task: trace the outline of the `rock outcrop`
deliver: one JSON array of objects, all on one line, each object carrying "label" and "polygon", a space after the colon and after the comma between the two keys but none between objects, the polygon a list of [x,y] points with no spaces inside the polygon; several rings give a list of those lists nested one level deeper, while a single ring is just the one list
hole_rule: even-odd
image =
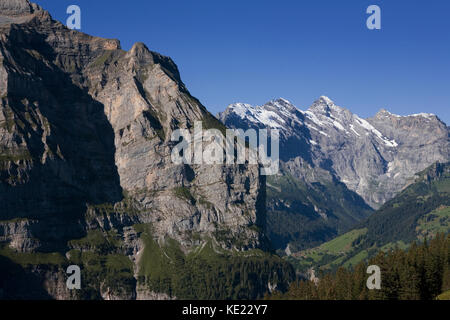
[{"label": "rock outcrop", "polygon": [[[107,266],[110,257],[127,266],[131,260],[133,277],[139,277],[139,253],[146,247],[134,226],[151,225],[151,236],[162,247],[169,241],[175,240],[185,254],[211,240],[215,247],[223,249],[246,250],[265,247],[263,228],[265,211],[263,185],[257,165],[178,165],[171,162],[172,132],[179,128],[191,129],[196,121],[201,121],[204,128],[224,128],[198,100],[192,97],[181,80],[177,66],[171,59],[151,51],[143,43],[137,43],[128,51],[121,50],[119,41],[95,37],[71,30],[51,18],[49,13],[27,0],[3,0],[0,4],[0,203],[0,237],[3,255],[13,263],[25,264],[38,282],[53,283],[53,287],[37,297],[69,298],[74,296],[58,287],[60,277],[52,279],[38,268],[54,264],[64,266],[76,260],[88,267],[86,252],[95,252],[98,264]],[[93,285],[93,290],[81,297],[107,298],[166,297],[166,293],[154,292],[143,283],[136,284],[136,279],[128,279],[122,288],[113,288],[115,283],[105,280]],[[62,257],[55,262],[36,262],[35,256],[50,258],[49,253]],[[226,234],[226,240],[216,234]]]}]

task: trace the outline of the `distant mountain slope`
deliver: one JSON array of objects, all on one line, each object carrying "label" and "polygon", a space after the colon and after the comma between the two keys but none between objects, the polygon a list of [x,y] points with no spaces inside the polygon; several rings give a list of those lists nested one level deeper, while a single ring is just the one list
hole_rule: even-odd
[{"label": "distant mountain slope", "polygon": [[330,239],[347,230],[366,217],[372,212],[371,208],[355,193],[347,189],[347,187],[332,177],[324,176],[321,180],[311,183],[294,178],[283,164],[282,169],[282,175],[267,177],[267,232],[273,246],[278,249],[283,248],[287,253],[317,245]]},{"label": "distant mountain slope", "polygon": [[[445,217],[448,211],[447,209],[450,205],[450,163],[437,163],[416,175],[414,182],[393,199],[388,202],[373,215],[366,220],[362,225],[368,229],[367,238],[367,244],[380,246],[392,242],[400,241],[409,242],[416,239],[420,235],[419,230],[424,231],[437,217],[445,219],[440,223],[442,227],[447,223]],[[422,220],[428,214],[427,221]]]},{"label": "distant mountain slope", "polygon": [[[432,237],[439,233],[450,233],[450,163],[436,163],[413,177],[413,182],[399,194],[384,205],[372,215],[349,232],[342,235],[318,247],[293,254],[293,260],[297,267],[304,270],[310,267],[334,268],[341,265],[346,266],[354,265],[358,262],[370,256],[379,249],[388,249],[396,246],[405,247],[413,241]],[[337,249],[332,243],[341,243]]]}]

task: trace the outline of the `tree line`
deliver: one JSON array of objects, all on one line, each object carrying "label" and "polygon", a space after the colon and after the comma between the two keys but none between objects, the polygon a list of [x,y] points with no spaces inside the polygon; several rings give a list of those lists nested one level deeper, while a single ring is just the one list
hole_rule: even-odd
[{"label": "tree line", "polygon": [[[291,284],[286,293],[277,292],[265,298],[272,299],[303,300],[429,300],[434,299],[443,292],[450,290],[450,235],[438,234],[434,239],[421,242],[413,242],[407,250],[395,249],[386,252],[381,251],[367,262],[362,262],[351,269],[340,268],[334,273],[321,274],[318,281],[298,280]],[[381,289],[369,290],[366,285],[367,280],[370,275],[366,273],[368,265],[378,265],[381,270]]]}]

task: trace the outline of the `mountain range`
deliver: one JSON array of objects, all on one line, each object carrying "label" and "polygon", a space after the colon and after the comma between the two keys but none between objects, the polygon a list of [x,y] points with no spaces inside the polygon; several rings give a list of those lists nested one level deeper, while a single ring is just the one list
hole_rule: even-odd
[{"label": "mountain range", "polygon": [[269,177],[267,182],[268,234],[276,249],[284,249],[289,252],[308,247],[331,238],[361,221],[397,194],[409,184],[414,174],[423,170],[435,162],[446,162],[450,160],[449,127],[435,115],[426,113],[403,116],[396,115],[382,109],[373,117],[364,119],[344,108],[337,105],[326,96],[322,96],[305,111],[300,110],[288,101],[282,98],[268,102],[262,106],[253,106],[242,103],[231,104],[218,117],[227,127],[244,129],[253,128],[278,129],[280,134],[280,172],[277,176]]}]

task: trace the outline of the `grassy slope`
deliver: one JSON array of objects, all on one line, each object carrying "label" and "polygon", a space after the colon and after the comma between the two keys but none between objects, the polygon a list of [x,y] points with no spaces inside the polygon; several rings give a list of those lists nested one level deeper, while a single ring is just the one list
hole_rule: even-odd
[{"label": "grassy slope", "polygon": [[354,245],[359,238],[367,233],[367,229],[355,229],[317,247],[299,252],[288,259],[295,265],[297,269],[304,272],[311,267],[320,267],[325,270],[331,270],[338,266],[346,263],[354,265],[362,259],[367,256],[367,252],[363,250],[360,254],[351,255],[356,252]]},{"label": "grassy slope", "polygon": [[436,298],[438,300],[450,300],[450,290],[448,291],[447,291],[443,293]]},{"label": "grassy slope", "polygon": [[[432,237],[439,232],[444,233],[450,233],[450,173],[449,164],[437,168],[433,165],[419,174],[415,182],[383,206],[356,229],[342,235],[316,248],[299,252],[289,259],[299,270],[304,271],[311,267],[323,269],[334,269],[339,266],[349,267],[371,256],[378,250],[389,250],[397,247],[405,250],[411,241]],[[438,170],[439,174],[435,174]]]},{"label": "grassy slope", "polygon": [[6,257],[14,263],[20,265],[24,267],[35,265],[45,265],[43,264],[49,265],[60,266],[67,262],[64,256],[59,253],[16,253],[15,251],[4,245],[0,246],[0,256]]}]

